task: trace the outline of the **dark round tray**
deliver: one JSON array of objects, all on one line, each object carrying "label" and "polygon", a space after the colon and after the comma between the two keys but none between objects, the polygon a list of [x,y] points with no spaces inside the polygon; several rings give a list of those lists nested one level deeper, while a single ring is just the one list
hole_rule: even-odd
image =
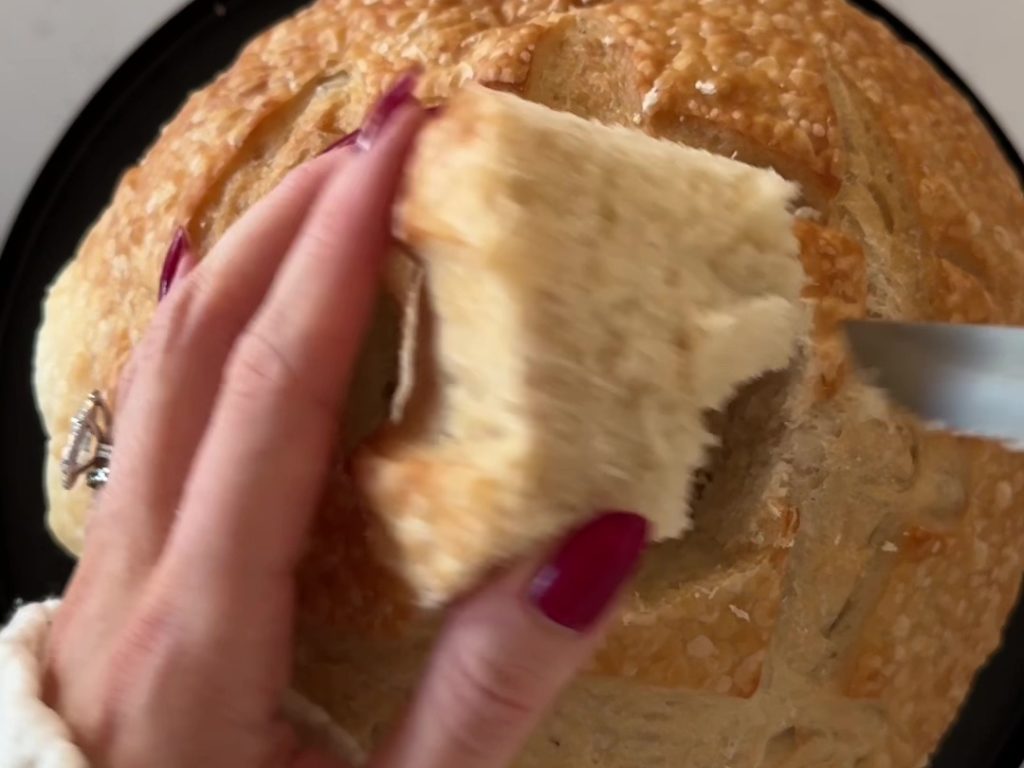
[{"label": "dark round tray", "polygon": [[[306,4],[306,0],[195,0],[142,44],[103,85],[67,131],[39,175],[14,224],[0,258],[0,450],[0,617],[7,614],[16,599],[33,600],[60,592],[71,571],[72,561],[54,545],[43,525],[43,438],[31,391],[32,350],[45,288],[75,251],[80,238],[105,207],[123,170],[135,163],[190,93],[231,63],[242,46],[259,31]],[[1024,607],[1018,606],[1010,621],[1003,646],[979,676],[970,697],[932,764],[936,768],[1020,768],[1024,756]],[[973,104],[1024,181],[1024,165],[1001,128],[955,72],[909,28],[874,1],[864,0],[856,4],[888,23],[904,40],[918,48]]]}]

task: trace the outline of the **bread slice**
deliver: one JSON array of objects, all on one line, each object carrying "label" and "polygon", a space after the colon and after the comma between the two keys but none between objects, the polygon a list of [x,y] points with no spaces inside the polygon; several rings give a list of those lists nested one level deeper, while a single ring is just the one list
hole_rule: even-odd
[{"label": "bread slice", "polygon": [[776,174],[620,127],[608,127],[475,85],[456,95],[420,139],[399,217],[402,235],[422,265],[421,279],[409,281],[412,304],[407,308],[402,378],[390,424],[363,447],[355,461],[358,484],[385,527],[392,557],[424,605],[443,602],[468,587],[494,563],[525,553],[603,509],[632,510],[649,517],[655,538],[675,537],[687,529],[691,478],[711,441],[702,412],[721,407],[739,384],[790,360],[803,318],[798,301],[803,279],[789,206],[797,190]]}]

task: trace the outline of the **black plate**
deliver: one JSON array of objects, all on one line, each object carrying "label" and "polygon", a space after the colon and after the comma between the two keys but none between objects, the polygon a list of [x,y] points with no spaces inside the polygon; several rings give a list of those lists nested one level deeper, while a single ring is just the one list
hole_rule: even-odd
[{"label": "black plate", "polygon": [[[75,250],[79,240],[110,199],[121,172],[137,160],[192,90],[204,84],[232,62],[240,48],[257,32],[307,3],[303,0],[195,0],[158,31],[122,64],[76,119],[48,161],[27,198],[0,257],[0,568],[0,616],[5,615],[16,598],[31,600],[58,593],[69,576],[72,562],[54,545],[43,527],[43,437],[31,393],[30,374],[34,334],[40,320],[40,303],[47,285]],[[1007,628],[1005,644],[979,676],[969,700],[933,762],[934,768],[1019,768],[1024,758],[1024,607],[1018,606]],[[1024,166],[1003,131],[957,75],[915,33],[873,1],[859,2],[866,11],[885,20],[903,39],[917,48],[972,101],[1024,181]]]}]

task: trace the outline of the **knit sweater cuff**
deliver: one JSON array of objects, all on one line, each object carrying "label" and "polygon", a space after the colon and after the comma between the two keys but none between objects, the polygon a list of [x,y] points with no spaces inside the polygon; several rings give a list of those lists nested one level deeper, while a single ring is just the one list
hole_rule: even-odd
[{"label": "knit sweater cuff", "polygon": [[[55,612],[61,603],[58,599],[41,603],[24,605],[16,612],[8,625],[0,631],[0,768],[89,768],[89,761],[72,740],[70,729],[58,714],[42,702],[42,679],[46,645]],[[363,762],[354,741],[328,717],[326,713],[294,692],[288,692],[283,703],[284,714],[293,724],[305,744],[317,746],[352,765]]]},{"label": "knit sweater cuff", "polygon": [[42,702],[42,677],[45,648],[54,615],[60,603],[58,599],[43,603],[26,605],[18,610],[6,628],[0,631],[0,766],[15,768],[88,768],[89,762],[71,739],[70,729],[57,713]]}]

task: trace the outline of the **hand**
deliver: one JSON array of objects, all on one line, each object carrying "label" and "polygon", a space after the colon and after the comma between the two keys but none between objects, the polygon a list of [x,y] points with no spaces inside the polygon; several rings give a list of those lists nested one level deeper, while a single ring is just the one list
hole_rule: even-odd
[{"label": "hand", "polygon": [[[47,655],[45,697],[70,725],[76,741],[94,764],[116,768],[131,766],[339,766],[336,758],[304,749],[280,710],[289,682],[295,602],[294,574],[331,460],[338,416],[369,318],[389,245],[391,210],[403,167],[425,113],[406,97],[355,146],[342,147],[299,168],[238,222],[199,266],[189,256],[165,274],[172,286],[131,363],[119,398],[112,475],[92,511],[83,557],[55,620]],[[608,608],[645,546],[646,527],[640,517],[621,513],[604,515],[572,536],[541,564],[520,563],[454,608],[420,688],[403,719],[369,763],[376,768],[494,768],[508,764],[547,705],[590,654],[608,618]]]}]

